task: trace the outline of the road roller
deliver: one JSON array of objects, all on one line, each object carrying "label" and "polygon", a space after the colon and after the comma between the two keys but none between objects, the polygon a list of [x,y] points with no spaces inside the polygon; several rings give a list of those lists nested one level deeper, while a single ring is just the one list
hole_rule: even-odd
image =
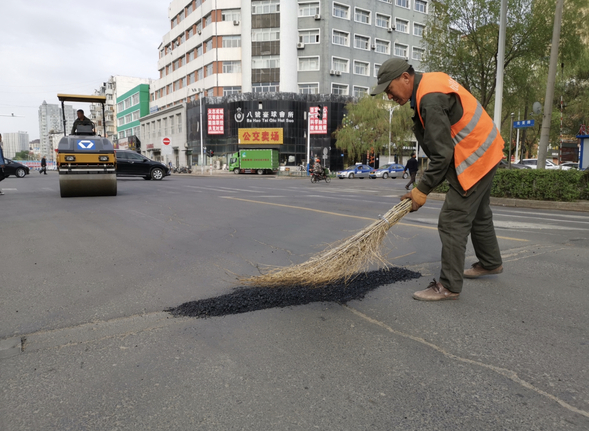
[{"label": "road roller", "polygon": [[64,135],[59,142],[57,150],[57,167],[59,175],[60,193],[62,197],[105,196],[116,196],[117,192],[116,163],[116,157],[113,144],[106,137],[97,135],[93,125],[78,125],[73,132],[73,134],[67,135],[64,102],[73,101],[102,104],[104,118],[104,110],[105,96],[90,96],[57,94],[62,104]]}]

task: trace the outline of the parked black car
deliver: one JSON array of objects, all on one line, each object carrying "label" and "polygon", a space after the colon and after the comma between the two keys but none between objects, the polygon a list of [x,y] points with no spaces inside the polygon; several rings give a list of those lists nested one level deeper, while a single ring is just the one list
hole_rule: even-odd
[{"label": "parked black car", "polygon": [[30,171],[29,167],[20,163],[14,161],[10,159],[5,158],[5,165],[4,172],[5,176],[15,175],[18,178],[22,178],[31,172]]},{"label": "parked black car", "polygon": [[147,180],[160,180],[171,174],[170,169],[160,162],[154,161],[134,151],[128,150],[115,150],[117,162],[117,166],[116,173],[117,177],[122,176],[140,176]]}]

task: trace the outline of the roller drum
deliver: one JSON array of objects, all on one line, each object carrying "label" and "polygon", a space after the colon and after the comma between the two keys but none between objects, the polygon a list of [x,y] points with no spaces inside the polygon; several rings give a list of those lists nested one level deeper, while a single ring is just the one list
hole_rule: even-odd
[{"label": "roller drum", "polygon": [[117,184],[116,173],[108,174],[60,174],[59,179],[61,197],[105,196],[117,196]]}]

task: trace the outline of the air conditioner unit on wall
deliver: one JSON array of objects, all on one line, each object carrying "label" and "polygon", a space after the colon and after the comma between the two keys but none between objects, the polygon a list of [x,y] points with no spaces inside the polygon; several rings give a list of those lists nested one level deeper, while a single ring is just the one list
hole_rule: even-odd
[{"label": "air conditioner unit on wall", "polygon": [[374,50],[376,47],[375,43],[374,45],[373,43],[371,46],[371,50],[372,48]]},{"label": "air conditioner unit on wall", "polygon": [[306,46],[305,45],[304,43],[297,43],[297,49],[302,49]]},{"label": "air conditioner unit on wall", "polygon": [[394,26],[392,27],[388,27],[387,30],[390,34],[394,29],[395,31],[395,27]]},{"label": "air conditioner unit on wall", "polygon": [[341,71],[337,70],[335,72],[336,77],[337,76],[341,76]]},{"label": "air conditioner unit on wall", "polygon": [[238,20],[234,20],[233,23],[235,26],[236,26],[240,24],[240,21]]},{"label": "air conditioner unit on wall", "polygon": [[336,71],[334,70],[330,70],[330,75],[335,75],[336,73]]},{"label": "air conditioner unit on wall", "polygon": [[321,15],[320,14],[316,14],[315,16],[314,14],[314,18],[315,20],[319,20],[321,19]]},{"label": "air conditioner unit on wall", "polygon": [[201,30],[197,30],[198,35],[201,35],[202,31],[201,33]]}]

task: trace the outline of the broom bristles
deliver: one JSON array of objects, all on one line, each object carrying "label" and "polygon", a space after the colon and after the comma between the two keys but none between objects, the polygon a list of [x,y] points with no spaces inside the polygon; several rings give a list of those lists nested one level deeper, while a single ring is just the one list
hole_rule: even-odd
[{"label": "broom bristles", "polygon": [[249,285],[263,287],[272,287],[302,285],[307,286],[318,286],[332,283],[341,279],[347,283],[372,264],[378,264],[388,267],[389,265],[382,253],[380,246],[388,230],[410,211],[412,205],[411,200],[406,199],[392,208],[383,216],[359,232],[341,241],[331,244],[323,251],[311,257],[308,261],[287,267],[270,269],[267,273],[252,277],[240,278],[240,282]]}]

